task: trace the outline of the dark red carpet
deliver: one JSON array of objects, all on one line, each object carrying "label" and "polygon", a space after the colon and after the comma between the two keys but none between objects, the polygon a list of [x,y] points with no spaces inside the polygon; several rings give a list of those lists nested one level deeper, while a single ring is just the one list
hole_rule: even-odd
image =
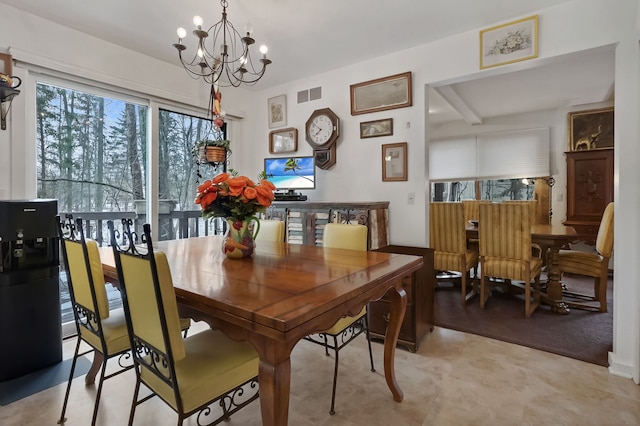
[{"label": "dark red carpet", "polygon": [[[524,301],[519,297],[494,291],[488,301],[484,310],[479,307],[479,297],[474,298],[465,308],[461,304],[459,287],[451,287],[445,284],[435,290],[435,325],[517,344],[608,367],[608,352],[612,350],[613,332],[612,279],[608,285],[608,313],[603,313],[574,309],[567,315],[552,314],[549,306],[543,305],[527,319],[524,315]],[[565,276],[562,282],[570,289],[593,293],[592,279]]]}]

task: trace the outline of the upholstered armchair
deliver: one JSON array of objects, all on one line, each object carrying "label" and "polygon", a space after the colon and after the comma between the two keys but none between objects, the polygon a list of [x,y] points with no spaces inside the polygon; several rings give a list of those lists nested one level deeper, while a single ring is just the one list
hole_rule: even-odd
[{"label": "upholstered armchair", "polygon": [[568,300],[567,305],[579,308],[599,310],[601,312],[607,312],[607,286],[609,261],[613,251],[614,233],[614,203],[610,202],[606,207],[601,220],[595,244],[595,253],[590,253],[573,250],[559,250],[559,268],[561,272],[594,277],[594,292],[592,296],[567,290],[565,294],[573,299],[585,300],[584,302]]},{"label": "upholstered armchair", "polygon": [[[523,282],[525,302],[525,316],[529,317],[540,304],[540,292],[539,283],[542,264],[540,247],[531,243],[531,210],[528,205],[517,203],[480,204],[479,211],[479,232],[481,281],[480,292],[480,304],[483,309],[490,294],[490,277],[501,278],[509,280]],[[530,284],[534,281],[533,290]]]},{"label": "upholstered armchair", "polygon": [[478,255],[477,246],[467,247],[464,210],[463,204],[458,202],[431,202],[429,226],[430,234],[430,247],[434,249],[434,269],[438,271],[456,271],[461,273],[461,301],[464,306],[476,293],[471,289],[467,289],[471,278],[470,270],[478,266]]},{"label": "upholstered armchair", "polygon": [[[257,381],[259,360],[257,352],[249,343],[228,338],[221,331],[210,329],[194,334],[186,338],[182,337],[176,297],[169,266],[165,253],[153,249],[150,226],[144,225],[144,246],[129,244],[120,245],[113,222],[108,222],[123,299],[123,303],[136,373],[136,380],[128,425],[132,425],[136,407],[154,396],[158,396],[178,414],[178,425],[182,425],[185,418],[198,413],[198,425],[205,419],[207,424],[217,424],[259,397]],[[123,242],[132,241],[131,222],[123,221]],[[141,384],[152,392],[140,397]]]},{"label": "upholstered armchair", "polygon": [[482,204],[492,203],[488,200],[463,200],[462,203],[464,207],[464,214],[465,222],[469,222],[471,220],[479,220],[479,205]]}]

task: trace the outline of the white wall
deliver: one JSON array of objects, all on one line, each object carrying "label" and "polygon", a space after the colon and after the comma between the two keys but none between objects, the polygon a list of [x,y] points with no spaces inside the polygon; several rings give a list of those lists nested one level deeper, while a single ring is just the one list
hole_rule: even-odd
[{"label": "white wall", "polygon": [[[614,311],[614,348],[610,358],[610,372],[640,380],[640,358],[638,353],[640,332],[640,303],[638,257],[640,194],[636,187],[640,179],[638,134],[640,129],[637,118],[640,114],[640,53],[638,47],[638,0],[577,0],[539,11],[540,58],[482,71],[478,67],[478,29],[428,44],[250,94],[238,89],[224,91],[223,107],[230,113],[247,118],[233,132],[232,166],[248,176],[259,173],[268,154],[267,98],[286,93],[288,107],[287,126],[299,128],[299,155],[311,154],[311,149],[304,139],[304,124],[313,110],[329,106],[341,118],[341,136],[338,143],[337,164],[327,171],[319,171],[317,190],[307,192],[311,200],[365,201],[390,200],[391,244],[426,246],[428,242],[426,141],[438,131],[427,126],[428,100],[425,95],[427,86],[484,77],[539,65],[556,56],[603,46],[616,45],[615,201],[616,205]],[[0,3],[0,51],[10,47],[16,58],[154,96],[161,100],[172,99],[192,105],[205,106],[208,93],[206,88],[188,79],[180,69],[26,14]],[[14,102],[8,130],[0,133],[0,197],[33,196],[29,188],[35,188],[35,157],[31,142],[35,139],[26,104],[34,101],[33,82],[27,74],[23,92]],[[349,110],[349,85],[406,71],[413,71],[413,107],[351,117]],[[381,144],[408,141],[408,182],[381,182]],[[544,116],[530,116],[526,120],[551,122],[553,143],[552,165],[556,179],[562,178],[561,142],[566,111],[556,111]],[[394,136],[360,140],[359,122],[387,117],[394,118]],[[322,100],[296,105],[297,91],[322,86]],[[498,126],[513,125],[512,118],[492,123]],[[561,220],[560,207],[554,203],[555,220]],[[415,204],[407,204],[408,193],[415,193]]]}]

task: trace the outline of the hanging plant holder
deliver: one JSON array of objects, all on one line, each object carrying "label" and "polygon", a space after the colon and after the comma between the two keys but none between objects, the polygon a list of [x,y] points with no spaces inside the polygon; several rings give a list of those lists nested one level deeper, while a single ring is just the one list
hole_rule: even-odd
[{"label": "hanging plant holder", "polygon": [[207,162],[212,163],[220,163],[226,161],[226,149],[222,147],[214,146],[206,146],[205,149],[205,157]]}]

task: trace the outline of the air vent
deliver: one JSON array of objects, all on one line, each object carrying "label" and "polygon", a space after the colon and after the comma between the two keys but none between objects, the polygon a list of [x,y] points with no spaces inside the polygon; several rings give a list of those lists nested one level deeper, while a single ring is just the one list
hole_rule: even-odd
[{"label": "air vent", "polygon": [[321,99],[322,95],[321,86],[297,92],[297,100],[298,104]]}]

